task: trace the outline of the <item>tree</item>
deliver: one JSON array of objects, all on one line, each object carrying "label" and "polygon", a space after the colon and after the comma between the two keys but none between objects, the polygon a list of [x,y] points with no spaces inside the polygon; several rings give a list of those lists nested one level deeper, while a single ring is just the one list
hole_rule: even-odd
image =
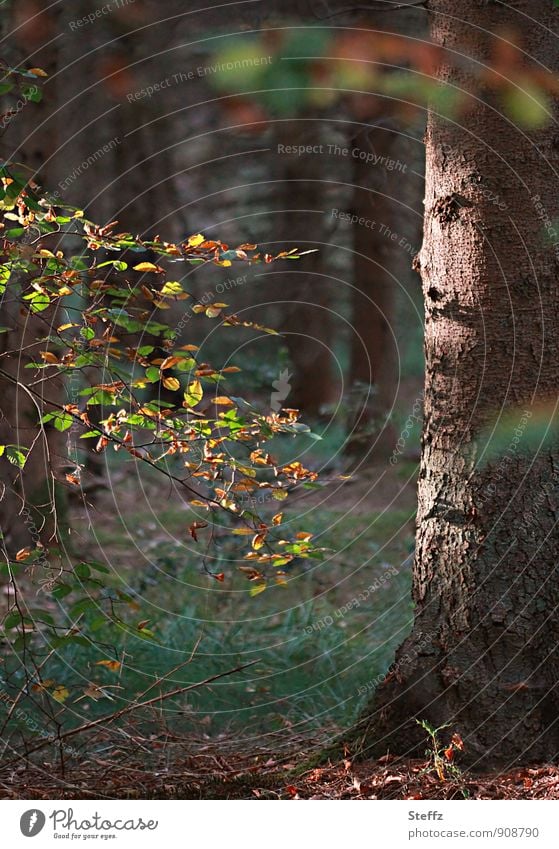
[{"label": "tree", "polygon": [[[550,421],[557,402],[559,371],[557,252],[554,224],[559,214],[555,121],[545,123],[541,96],[521,80],[528,56],[543,77],[557,69],[558,10],[548,0],[515,0],[507,5],[507,23],[523,33],[521,49],[503,32],[503,10],[499,4],[464,2],[457,17],[453,0],[430,0],[433,40],[447,51],[437,74],[440,84],[465,90],[466,110],[450,121],[431,110],[426,135],[426,183],[424,244],[417,259],[425,295],[426,357],[425,406],[413,589],[415,616],[414,627],[357,727],[357,734],[368,753],[422,751],[424,736],[416,718],[463,736],[466,755],[474,763],[553,760],[559,748],[559,651],[557,543],[559,453],[556,438],[529,452],[530,422],[540,407]],[[475,88],[474,75],[481,69],[519,114],[516,127],[494,93]],[[483,432],[498,418],[510,432],[506,449],[496,456]],[[447,63],[450,55],[461,57],[460,65]],[[496,66],[493,57],[506,57],[506,65]]]}]

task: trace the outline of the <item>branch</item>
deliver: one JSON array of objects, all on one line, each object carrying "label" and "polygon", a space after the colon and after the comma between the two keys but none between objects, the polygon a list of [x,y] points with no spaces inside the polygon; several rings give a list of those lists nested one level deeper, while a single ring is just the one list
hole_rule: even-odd
[{"label": "branch", "polygon": [[[113,434],[107,433],[96,425],[90,423],[86,424],[78,415],[66,409],[65,406],[45,398],[44,396],[27,386],[23,382],[6,371],[0,368],[0,376],[15,384],[22,389],[28,394],[40,399],[44,404],[64,412],[71,417],[78,424],[83,427],[97,432],[100,437],[104,437],[113,443],[125,449],[127,448],[126,444],[120,439]],[[165,476],[169,479],[182,486],[186,489],[193,495],[209,504],[222,507],[218,501],[203,494],[188,484],[182,479],[172,474],[144,455],[136,457]],[[39,407],[37,408],[41,414]]]},{"label": "branch", "polygon": [[314,16],[320,20],[327,20],[340,15],[359,11],[368,12],[395,11],[410,8],[422,8],[427,10],[427,4],[428,0],[419,0],[417,2],[390,4],[390,0],[377,0],[377,3],[367,6],[355,6],[347,7],[323,16],[318,15],[316,11],[313,9]]},{"label": "branch", "polygon": [[[129,704],[109,716],[101,717],[57,736],[57,743],[83,732],[84,733],[100,725],[112,722],[126,714],[143,707],[147,707],[167,699],[201,687],[255,665],[260,660],[254,660],[248,663],[238,666],[228,671],[211,676],[203,680],[187,686],[178,688],[167,693],[156,696],[142,702]],[[50,745],[54,741],[46,740],[26,751],[26,755],[32,754]],[[5,763],[3,768],[19,762],[21,756]]]}]

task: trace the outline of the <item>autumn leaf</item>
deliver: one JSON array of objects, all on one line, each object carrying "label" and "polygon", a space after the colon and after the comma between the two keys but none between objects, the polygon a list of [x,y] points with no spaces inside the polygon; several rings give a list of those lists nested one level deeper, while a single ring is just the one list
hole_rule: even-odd
[{"label": "autumn leaf", "polygon": [[188,247],[197,247],[202,244],[205,240],[203,234],[197,234],[190,236],[187,242]]},{"label": "autumn leaf", "polygon": [[195,380],[189,384],[188,388],[184,394],[184,406],[189,407],[194,407],[203,399],[203,389],[199,380]]},{"label": "autumn leaf", "polygon": [[258,550],[262,548],[265,542],[266,537],[265,533],[255,535],[252,541],[252,547],[254,550]]},{"label": "autumn leaf", "polygon": [[64,703],[70,694],[70,691],[63,685],[57,685],[51,693],[52,697],[59,703]]},{"label": "autumn leaf", "polygon": [[160,273],[164,271],[162,268],[150,262],[142,262],[132,268],[135,270],[141,272],[153,272]]},{"label": "autumn leaf", "polygon": [[52,364],[58,364],[59,360],[55,354],[49,351],[40,351],[40,355],[43,361]]},{"label": "autumn leaf", "polygon": [[17,562],[21,562],[25,560],[31,555],[32,551],[30,548],[21,548],[16,554],[16,560]]},{"label": "autumn leaf", "polygon": [[112,671],[116,671],[120,670],[121,666],[121,662],[114,660],[108,659],[104,659],[95,663],[96,666],[103,666]]},{"label": "autumn leaf", "polygon": [[161,371],[171,368],[176,365],[181,361],[181,358],[174,356],[169,356],[164,359],[161,363],[159,367]]},{"label": "autumn leaf", "polygon": [[167,281],[164,285],[161,290],[162,295],[174,296],[181,295],[187,295],[185,294],[179,281]]},{"label": "autumn leaf", "polygon": [[176,391],[180,389],[180,382],[177,378],[171,377],[167,377],[163,379],[163,386],[171,391]]},{"label": "autumn leaf", "polygon": [[200,528],[201,529],[208,527],[208,522],[194,522],[189,528],[189,532],[192,537],[196,542],[198,541],[197,532]]},{"label": "autumn leaf", "polygon": [[451,741],[457,750],[462,751],[464,750],[464,743],[461,737],[458,733],[454,733],[452,736]]}]

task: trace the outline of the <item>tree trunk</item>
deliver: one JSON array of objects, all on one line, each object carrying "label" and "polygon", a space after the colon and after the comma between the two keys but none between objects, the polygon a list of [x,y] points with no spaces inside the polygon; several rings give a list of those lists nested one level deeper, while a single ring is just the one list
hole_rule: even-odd
[{"label": "tree trunk", "polygon": [[[278,196],[281,207],[277,238],[280,246],[300,245],[305,249],[316,249],[317,253],[309,255],[300,269],[285,269],[277,278],[275,298],[281,302],[283,311],[282,328],[293,367],[293,374],[290,379],[290,392],[282,406],[299,408],[307,415],[318,416],[336,399],[333,365],[334,361],[330,283],[326,275],[324,255],[328,241],[324,220],[325,216],[320,214],[324,192],[324,157],[314,152],[299,156],[278,154],[279,170],[283,184]],[[279,144],[300,146],[317,144],[314,132],[301,120],[282,124],[278,134]]]},{"label": "tree trunk", "polygon": [[[557,522],[559,518],[559,453],[556,439],[528,455],[525,432],[538,405],[545,405],[549,419],[557,399],[559,379],[559,290],[557,286],[558,247],[550,244],[549,226],[559,218],[557,128],[515,130],[495,94],[450,122],[431,112],[426,133],[427,159],[424,243],[418,259],[423,281],[426,317],[426,370],[425,409],[413,591],[415,621],[412,633],[397,652],[396,659],[356,729],[366,752],[423,753],[425,736],[414,719],[424,719],[436,727],[446,723],[464,738],[466,759],[474,765],[554,760],[559,749],[559,602]],[[504,24],[500,5],[465,1],[457,18],[453,0],[431,0],[433,39],[451,51],[490,63],[494,33]],[[557,72],[557,10],[546,0],[516,0],[509,4],[506,24],[521,31],[524,48],[532,59]],[[482,432],[501,413],[513,421],[508,445],[498,458],[484,464]],[[441,82],[471,88],[466,70],[440,69]]]},{"label": "tree trunk", "polygon": [[359,135],[353,141],[353,176],[354,190],[352,212],[366,223],[353,225],[354,273],[352,297],[353,307],[349,384],[351,393],[349,426],[350,434],[346,448],[349,454],[358,454],[361,463],[364,454],[376,456],[389,454],[395,440],[393,429],[386,420],[395,398],[398,382],[394,313],[397,282],[397,271],[401,269],[401,248],[391,237],[393,233],[402,238],[395,223],[403,209],[394,199],[394,181],[386,185],[386,171],[377,170],[361,156],[370,152],[381,158],[392,159],[398,140],[398,133],[383,127]]}]

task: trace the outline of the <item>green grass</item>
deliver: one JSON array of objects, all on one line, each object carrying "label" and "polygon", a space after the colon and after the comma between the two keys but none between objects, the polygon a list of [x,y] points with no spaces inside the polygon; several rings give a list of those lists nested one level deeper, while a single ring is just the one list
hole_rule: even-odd
[{"label": "green grass", "polygon": [[[248,739],[268,734],[313,733],[350,725],[364,699],[358,692],[384,673],[411,624],[410,566],[401,566],[412,548],[410,515],[400,510],[368,515],[348,515],[318,506],[293,520],[292,530],[312,527],[321,544],[336,551],[324,562],[304,561],[289,573],[287,587],[274,586],[255,598],[249,596],[250,583],[235,570],[232,537],[219,538],[215,560],[205,561],[209,571],[226,573],[223,584],[205,573],[198,547],[187,541],[188,512],[162,504],[146,519],[145,507],[96,525],[97,545],[108,550],[119,575],[112,579],[115,589],[127,590],[134,602],[121,604],[120,613],[133,627],[127,632],[109,627],[101,614],[86,614],[97,621],[95,635],[101,646],[70,644],[57,650],[42,675],[67,687],[70,694],[62,707],[48,695],[34,693],[33,699],[62,717],[64,729],[112,712],[144,692],[159,677],[169,675],[161,689],[165,691],[195,682],[257,659],[252,668],[165,703],[163,712],[168,726],[178,731],[201,731],[213,735],[226,732]],[[14,672],[15,657],[5,658],[6,691],[23,683],[22,675]],[[113,699],[83,696],[91,681],[107,690]],[[121,670],[116,672],[95,664],[106,658],[125,659]],[[44,716],[25,698],[25,709],[44,727]],[[133,626],[146,619],[154,638],[147,638]],[[191,662],[170,675],[172,670],[195,653]],[[373,584],[374,590],[360,600],[360,594]]]}]

